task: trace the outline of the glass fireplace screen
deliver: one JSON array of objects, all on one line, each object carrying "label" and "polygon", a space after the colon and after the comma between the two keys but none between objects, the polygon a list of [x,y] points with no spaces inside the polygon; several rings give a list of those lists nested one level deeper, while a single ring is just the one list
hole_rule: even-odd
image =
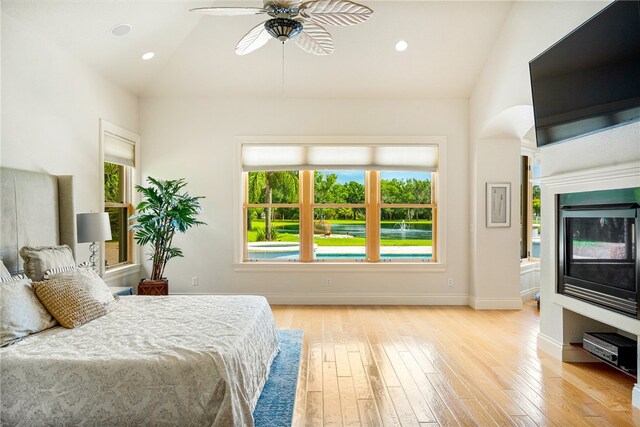
[{"label": "glass fireplace screen", "polygon": [[566,218],[566,242],[567,246],[565,266],[567,276],[630,291],[636,291],[635,263],[637,247],[635,239],[635,218],[597,216],[595,217],[574,217]]}]

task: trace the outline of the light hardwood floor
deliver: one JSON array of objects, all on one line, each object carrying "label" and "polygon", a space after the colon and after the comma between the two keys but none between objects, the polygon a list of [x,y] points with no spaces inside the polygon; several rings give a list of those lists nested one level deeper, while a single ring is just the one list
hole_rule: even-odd
[{"label": "light hardwood floor", "polygon": [[635,380],[599,363],[579,364],[562,363],[537,351],[538,313],[534,304],[527,304],[521,311],[475,311],[466,307],[359,306],[322,307],[318,306],[273,306],[277,327],[283,329],[304,329],[304,339],[294,418],[294,426],[373,426],[392,425],[415,426],[457,425],[580,426],[585,425],[640,426],[640,410],[631,408],[631,390]]}]

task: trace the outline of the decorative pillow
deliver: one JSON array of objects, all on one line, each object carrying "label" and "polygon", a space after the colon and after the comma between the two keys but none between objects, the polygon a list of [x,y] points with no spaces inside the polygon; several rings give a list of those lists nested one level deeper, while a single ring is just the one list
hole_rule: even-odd
[{"label": "decorative pillow", "polygon": [[[44,276],[45,280],[56,279],[77,279],[80,283],[83,289],[87,291],[92,297],[105,305],[115,301],[112,293],[109,289],[107,285],[95,271],[89,267],[72,267],[64,267],[47,270]],[[57,273],[54,272],[60,270],[62,270]]]},{"label": "decorative pillow", "polygon": [[71,249],[66,245],[60,246],[36,247],[24,247],[20,249],[20,254],[24,261],[24,269],[27,276],[35,282],[43,279],[45,271],[57,267],[75,265]]},{"label": "decorative pillow", "polygon": [[0,279],[7,277],[7,276],[10,277],[11,275],[7,268],[6,267],[3,263],[1,259],[0,260]]},{"label": "decorative pillow", "polygon": [[90,321],[107,314],[107,309],[103,304],[95,299],[85,290],[77,279],[65,279],[61,278],[46,281],[33,283],[33,287],[38,298],[53,317],[65,328],[76,328]]},{"label": "decorative pillow", "polygon": [[6,276],[4,276],[0,277],[0,283],[5,283],[16,282],[24,279],[28,279],[26,275],[22,274],[12,275]]},{"label": "decorative pillow", "polygon": [[77,267],[74,265],[68,265],[70,266],[65,266],[52,268],[45,271],[44,276],[43,275],[44,280],[48,280],[52,278],[54,276],[61,273],[71,272],[75,271]]},{"label": "decorative pillow", "polygon": [[31,281],[27,278],[14,282],[0,283],[0,346],[5,346],[29,335],[49,328],[55,326],[57,322],[48,312],[36,296],[31,286]]}]

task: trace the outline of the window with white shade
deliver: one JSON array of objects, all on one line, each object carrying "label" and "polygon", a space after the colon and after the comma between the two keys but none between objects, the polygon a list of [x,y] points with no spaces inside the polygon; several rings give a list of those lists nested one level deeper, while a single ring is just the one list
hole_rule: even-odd
[{"label": "window with white shade", "polygon": [[372,263],[385,262],[438,262],[438,240],[437,182],[439,162],[439,144],[342,144],[317,142],[312,144],[244,143],[241,147],[241,159],[244,185],[243,196],[243,262],[338,262],[342,261]]},{"label": "window with white shade", "polygon": [[111,227],[112,240],[105,242],[104,265],[105,270],[134,263],[134,256],[132,234],[128,228],[130,216],[133,212],[133,194],[134,174],[136,163],[136,150],[137,136],[115,126],[102,121],[102,129],[101,138],[102,142],[104,211],[108,213]]}]

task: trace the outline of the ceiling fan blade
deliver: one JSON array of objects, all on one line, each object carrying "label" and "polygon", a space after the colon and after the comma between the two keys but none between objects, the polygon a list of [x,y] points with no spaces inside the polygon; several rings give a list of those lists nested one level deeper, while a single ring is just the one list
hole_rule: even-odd
[{"label": "ceiling fan blade", "polygon": [[[276,2],[278,3],[277,4],[283,7],[294,8],[299,7],[299,6],[302,2],[302,0],[280,0]],[[264,4],[266,10],[267,6],[274,3],[274,0],[264,0]]]},{"label": "ceiling fan blade", "polygon": [[267,13],[267,10],[262,8],[246,7],[202,7],[188,10],[191,12],[216,16],[230,16],[253,15],[257,15]]},{"label": "ceiling fan blade", "polygon": [[300,6],[302,2],[302,0],[285,0],[281,2],[287,7],[292,8],[296,8]]},{"label": "ceiling fan blade", "polygon": [[371,9],[365,6],[346,0],[317,0],[304,3],[300,7],[300,15],[304,18],[317,23],[330,25],[341,26],[353,25],[361,23],[369,19],[373,13]]},{"label": "ceiling fan blade", "polygon": [[265,27],[264,23],[260,23],[246,34],[238,43],[235,49],[235,53],[240,56],[248,54],[258,49],[263,46],[269,41],[271,37],[267,31]]},{"label": "ceiling fan blade", "polygon": [[308,22],[304,24],[303,30],[297,37],[297,45],[307,52],[316,55],[329,55],[333,53],[334,47],[332,37],[324,28],[319,25],[312,22]]}]

